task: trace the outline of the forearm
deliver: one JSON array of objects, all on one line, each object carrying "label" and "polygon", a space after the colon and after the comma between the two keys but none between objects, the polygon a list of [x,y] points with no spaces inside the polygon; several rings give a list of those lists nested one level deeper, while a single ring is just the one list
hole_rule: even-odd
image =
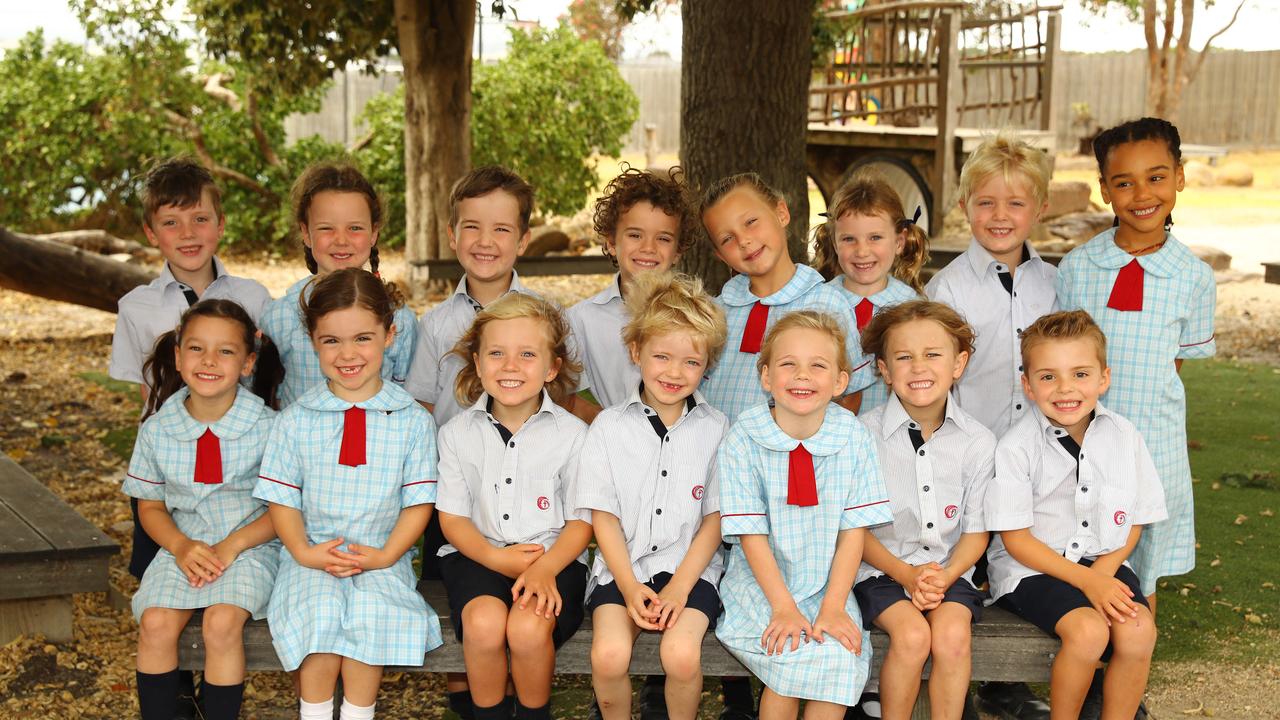
[{"label": "forearm", "polygon": [[448,542],[466,557],[497,572],[502,572],[495,566],[493,555],[496,548],[480,532],[468,517],[442,512],[438,513],[442,532]]},{"label": "forearm", "polygon": [[795,608],[795,601],[786,585],[771,549],[767,535],[740,535],[739,539],[745,556],[755,578],[775,613],[782,608]]},{"label": "forearm", "polygon": [[912,584],[906,578],[906,573],[911,570],[912,566],[894,555],[886,548],[873,533],[867,532],[863,542],[862,559],[871,566],[883,572],[890,578],[897,582],[905,588]]},{"label": "forearm", "polygon": [[1113,577],[1135,548],[1141,536],[1142,526],[1133,526],[1124,546],[1116,550],[1098,557],[1092,565],[1093,569]]},{"label": "forearm", "polygon": [[276,534],[295,559],[310,545],[305,530],[305,523],[301,512],[297,509],[274,503],[270,503],[268,507],[268,516]]},{"label": "forearm", "polygon": [[257,518],[247,525],[235,531],[222,541],[234,550],[238,554],[249,549],[270,541],[278,535],[272,522],[269,512],[264,512]]},{"label": "forearm", "polygon": [[548,566],[557,575],[584,552],[592,537],[592,527],[589,523],[578,520],[568,520],[553,545],[534,563]]},{"label": "forearm", "polygon": [[974,533],[964,533],[952,552],[951,557],[946,569],[948,583],[952,583],[963,575],[976,564],[988,547],[989,541],[989,532],[976,532]]},{"label": "forearm", "polygon": [[591,402],[579,395],[571,395],[566,401],[563,407],[578,418],[589,424],[591,424],[602,409],[599,405]]},{"label": "forearm", "polygon": [[143,529],[157,544],[176,556],[180,545],[191,540],[178,529],[163,501],[147,500],[139,499],[138,504],[138,517]]},{"label": "forearm", "polygon": [[1081,565],[1070,561],[1033,536],[1029,529],[1002,531],[1001,536],[1010,555],[1021,564],[1037,572],[1049,575],[1068,583],[1077,588],[1082,587],[1090,570]]},{"label": "forearm", "polygon": [[839,532],[835,554],[833,558],[826,591],[822,601],[823,606],[835,609],[843,609],[851,592],[857,569],[861,562],[865,539],[870,533],[864,528],[849,528]]},{"label": "forearm", "polygon": [[708,566],[721,545],[720,513],[712,513],[703,517],[702,523],[683,559],[673,574],[672,581],[679,587],[691,590]]},{"label": "forearm", "polygon": [[395,525],[383,548],[386,553],[397,559],[413,547],[422,536],[434,508],[434,504],[419,504],[402,509]]},{"label": "forearm", "polygon": [[602,556],[620,591],[624,593],[637,582],[631,566],[628,550],[625,543],[625,537],[618,518],[611,513],[600,510],[592,510],[592,524],[599,552]]}]

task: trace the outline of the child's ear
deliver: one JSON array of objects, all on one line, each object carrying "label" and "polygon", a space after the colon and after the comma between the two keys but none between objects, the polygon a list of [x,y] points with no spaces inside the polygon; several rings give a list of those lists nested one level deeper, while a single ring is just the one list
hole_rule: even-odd
[{"label": "child's ear", "polygon": [[889,375],[887,363],[885,363],[883,359],[877,358],[876,363],[877,371],[884,382],[888,383],[891,379]]},{"label": "child's ear", "polygon": [[385,350],[391,347],[397,333],[397,328],[394,322],[393,322],[387,331],[384,347]]},{"label": "child's ear", "polygon": [[305,247],[310,248],[313,246],[309,234],[308,226],[304,223],[299,223],[298,227],[300,236]]},{"label": "child's ear", "polygon": [[150,244],[154,247],[159,247],[158,239],[151,227],[149,221],[144,221],[143,228],[145,236]]},{"label": "child's ear", "polygon": [[837,379],[834,390],[834,395],[837,399],[842,396],[848,386],[850,376],[848,372],[842,370]]},{"label": "child's ear", "polygon": [[784,227],[788,226],[791,218],[789,209],[785,200],[779,200],[775,208],[775,213],[781,225]]},{"label": "child's ear", "polygon": [[372,229],[371,236],[371,246],[376,245],[380,235],[381,225],[374,225]]},{"label": "child's ear", "polygon": [[768,373],[768,367],[766,366],[760,370],[760,383],[763,390],[767,393],[771,393],[772,391],[771,384]]},{"label": "child's ear", "polygon": [[257,354],[254,352],[250,352],[246,357],[244,364],[241,371],[241,377],[248,377],[252,376],[255,366],[257,358]]},{"label": "child's ear", "polygon": [[450,249],[456,253],[457,249],[457,246],[455,230],[452,224],[447,226],[447,233]]},{"label": "child's ear", "polygon": [[544,382],[552,382],[558,375],[563,363],[563,358],[556,357],[551,365],[545,378]]},{"label": "child's ear", "polygon": [[895,256],[901,256],[904,250],[907,237],[907,230],[905,228],[897,233],[896,241]]},{"label": "child's ear", "polygon": [[531,239],[531,229],[526,229],[524,233],[521,237],[517,246],[517,256],[522,256]]},{"label": "child's ear", "polygon": [[970,355],[968,351],[960,351],[957,355],[953,376],[954,381],[960,379],[967,365]]},{"label": "child's ear", "polygon": [[1032,391],[1027,374],[1025,372],[1020,375],[1021,384],[1025,397],[1029,400],[1033,399]]},{"label": "child's ear", "polygon": [[627,345],[631,362],[638,366],[640,361],[640,349],[637,343],[632,342]]},{"label": "child's ear", "polygon": [[1109,190],[1107,184],[1101,176],[1098,178],[1101,197],[1105,205],[1111,205],[1111,200]]},{"label": "child's ear", "polygon": [[1179,162],[1177,165],[1175,172],[1175,183],[1176,191],[1181,192],[1185,186],[1185,174],[1183,165]]},{"label": "child's ear", "polygon": [[1103,367],[1101,373],[1100,382],[1099,395],[1105,394],[1109,388],[1111,379],[1110,367]]}]

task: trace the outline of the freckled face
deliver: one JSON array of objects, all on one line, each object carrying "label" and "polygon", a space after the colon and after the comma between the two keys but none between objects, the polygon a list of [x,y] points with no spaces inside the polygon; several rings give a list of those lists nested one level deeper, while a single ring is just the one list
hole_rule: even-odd
[{"label": "freckled face", "polygon": [[373,224],[368,200],[363,194],[354,192],[325,191],[315,194],[307,214],[307,223],[301,226],[304,244],[311,249],[321,274],[345,268],[361,268],[368,262],[379,231]]}]

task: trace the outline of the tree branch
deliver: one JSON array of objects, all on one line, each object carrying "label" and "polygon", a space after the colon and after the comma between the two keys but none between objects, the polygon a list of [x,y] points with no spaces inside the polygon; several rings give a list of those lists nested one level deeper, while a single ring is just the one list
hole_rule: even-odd
[{"label": "tree branch", "polygon": [[354,154],[365,148],[371,143],[375,136],[375,132],[371,130],[355,141],[348,149],[348,153]]},{"label": "tree branch", "polygon": [[1223,34],[1235,23],[1242,8],[1246,0],[1240,0],[1234,12],[1230,21],[1207,39],[1196,61],[1187,74],[1187,82],[1189,83],[1198,73],[1209,51],[1211,45],[1213,41]]},{"label": "tree branch", "polygon": [[222,85],[222,80],[228,76],[224,73],[214,73],[207,78],[203,86],[204,92],[212,97],[222,101],[228,105],[234,111],[239,112],[241,109],[241,101],[234,91]]},{"label": "tree branch", "polygon": [[170,109],[165,109],[166,115],[171,122],[186,133],[193,143],[197,156],[206,167],[215,175],[237,183],[269,200],[279,201],[278,195],[243,173],[221,165],[216,162],[209,151],[202,131],[194,121]]},{"label": "tree branch", "polygon": [[127,254],[138,259],[157,259],[158,251],[135,242],[113,236],[101,229],[85,229],[52,233],[36,236],[40,239],[72,246],[85,251],[102,255]]},{"label": "tree branch", "polygon": [[279,167],[282,163],[272,146],[263,129],[257,109],[256,94],[251,87],[246,90],[247,107],[246,112],[251,122],[251,126],[254,137],[260,151],[266,161],[270,166]]}]

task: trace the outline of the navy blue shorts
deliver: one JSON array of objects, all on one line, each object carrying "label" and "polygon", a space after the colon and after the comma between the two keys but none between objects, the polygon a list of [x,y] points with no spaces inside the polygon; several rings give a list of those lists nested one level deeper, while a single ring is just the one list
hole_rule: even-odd
[{"label": "navy blue shorts", "polygon": [[[714,630],[721,608],[720,598],[717,589],[705,579],[699,578],[689,593],[686,603],[686,609],[695,609],[706,615],[709,620],[708,630]],[[625,601],[615,581],[595,587],[587,603],[587,608],[590,613],[602,605],[613,604],[625,606]],[[673,577],[672,573],[663,572],[656,575],[644,584],[656,592],[661,592]]]},{"label": "navy blue shorts", "polygon": [[[450,619],[459,643],[463,640],[462,610],[469,602],[477,597],[492,596],[502,600],[509,609],[513,606],[512,591],[514,580],[488,568],[457,551],[439,558],[439,565],[450,608]],[[576,559],[556,576],[556,587],[563,603],[552,634],[553,643],[557,649],[577,632],[584,618],[583,602],[587,576],[587,567]]]},{"label": "navy blue shorts", "polygon": [[[853,591],[862,616],[864,628],[871,629],[876,618],[893,604],[904,600],[910,603],[911,597],[903,587],[887,575],[882,575],[867,579],[855,585]],[[944,593],[943,602],[959,603],[971,611],[972,622],[977,622],[981,619],[985,596],[967,580],[961,576]]]}]

